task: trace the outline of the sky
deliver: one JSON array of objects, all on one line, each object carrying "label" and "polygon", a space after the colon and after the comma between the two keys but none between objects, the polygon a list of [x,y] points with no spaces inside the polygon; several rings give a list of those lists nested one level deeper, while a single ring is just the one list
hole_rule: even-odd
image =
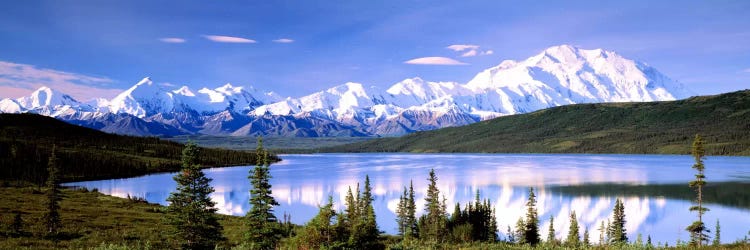
[{"label": "sky", "polygon": [[24,1],[0,1],[0,98],[25,96],[43,84],[85,101],[97,97],[110,98],[147,76],[168,89],[186,85],[193,89],[218,87],[227,83],[275,92],[283,96],[298,97],[348,82],[356,82],[385,88],[406,78],[419,77],[429,81],[450,81],[466,83],[484,69],[498,65],[504,60],[524,60],[554,45],[569,44],[585,49],[600,48],[616,52],[627,58],[645,62],[700,95],[750,89],[750,0],[730,1],[506,1],[492,0],[442,1],[438,0],[360,1],[328,0],[290,1],[172,1],[28,0]]}]

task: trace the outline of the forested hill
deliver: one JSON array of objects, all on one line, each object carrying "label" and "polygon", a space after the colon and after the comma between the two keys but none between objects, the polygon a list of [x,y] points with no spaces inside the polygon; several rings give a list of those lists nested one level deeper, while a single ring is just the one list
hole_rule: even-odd
[{"label": "forested hill", "polygon": [[[152,137],[135,137],[110,134],[70,124],[48,117],[31,114],[0,114],[0,180],[8,181],[17,180],[41,183],[46,179],[47,174],[46,169],[52,146],[56,146],[57,162],[63,181],[70,181],[128,177],[157,172],[176,171],[180,169],[180,160],[183,144]],[[218,149],[202,148],[199,161],[202,166],[254,165],[257,157],[254,152],[248,152]]]},{"label": "forested hill", "polygon": [[699,133],[706,141],[707,153],[711,155],[750,155],[750,89],[721,95],[693,97],[684,100],[664,102],[588,104],[569,105],[537,111],[532,113],[502,117],[465,126],[416,133],[396,138],[386,138],[322,149],[323,152],[496,152],[519,153],[616,153],[639,154],[689,154],[692,140]]}]

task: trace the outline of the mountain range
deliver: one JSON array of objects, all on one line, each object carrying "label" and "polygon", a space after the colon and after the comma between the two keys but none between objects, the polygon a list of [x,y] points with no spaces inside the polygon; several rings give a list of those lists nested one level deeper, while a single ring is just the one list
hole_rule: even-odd
[{"label": "mountain range", "polygon": [[679,83],[671,79],[645,63],[627,59],[614,52],[599,49],[587,50],[568,45],[562,45],[549,48],[523,61],[506,60],[494,67],[482,71],[467,83],[426,81],[418,77],[406,79],[385,89],[350,82],[298,98],[284,98],[275,93],[227,84],[213,89],[203,88],[196,91],[186,86],[170,90],[147,77],[110,100],[100,98],[90,102],[79,102],[67,94],[45,87],[36,90],[30,96],[0,100],[0,113],[35,113],[107,132],[132,135],[170,136],[188,134],[247,136],[298,136],[311,137],[334,136],[391,136],[446,127],[461,126],[502,116],[525,113],[556,106],[583,103],[668,101],[687,98],[694,94]]}]

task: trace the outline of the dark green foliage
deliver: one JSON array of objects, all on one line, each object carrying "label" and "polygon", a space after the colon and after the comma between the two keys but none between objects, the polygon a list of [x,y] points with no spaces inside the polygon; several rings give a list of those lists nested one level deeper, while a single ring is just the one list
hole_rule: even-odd
[{"label": "dark green foliage", "polygon": [[[575,211],[572,211],[570,215],[570,223],[568,235],[565,242],[567,246],[576,246],[580,245],[580,241],[579,228],[577,217]],[[588,231],[586,231],[585,236],[585,241],[588,241]]]},{"label": "dark green foliage", "polygon": [[613,211],[613,217],[609,227],[608,233],[609,237],[609,241],[614,244],[626,244],[628,241],[627,233],[625,227],[626,220],[625,219],[625,214],[624,205],[621,199],[617,198]]},{"label": "dark green foliage", "polygon": [[719,220],[717,219],[714,232],[715,234],[712,243],[713,246],[719,246],[721,243],[721,238],[720,236],[721,232]]},{"label": "dark green foliage", "polygon": [[705,233],[708,231],[702,220],[702,216],[708,209],[703,206],[703,188],[706,184],[705,168],[704,164],[705,152],[703,139],[700,135],[696,135],[692,145],[692,155],[695,160],[695,164],[691,167],[696,170],[695,180],[689,182],[689,186],[695,189],[696,194],[695,205],[690,207],[690,211],[697,211],[698,220],[689,225],[686,229],[690,234],[690,244],[699,247],[708,242],[708,235]]},{"label": "dark green foliage", "polygon": [[462,211],[459,204],[456,204],[454,211],[447,223],[448,230],[451,232],[453,242],[467,242],[480,241],[493,242],[497,241],[497,226],[496,219],[494,215],[494,210],[489,199],[482,201],[480,200],[479,191],[477,191],[474,203],[468,203]]},{"label": "dark green foliage", "polygon": [[642,154],[687,154],[691,151],[688,146],[692,138],[686,135],[699,133],[713,143],[705,145],[708,155],[750,155],[750,122],[750,89],[720,95],[695,97],[677,101],[665,102],[586,104],[570,105],[542,110],[526,114],[506,116],[465,126],[447,128],[431,131],[419,132],[396,138],[385,138],[325,149],[326,151],[347,152],[451,152],[560,153],[619,153]]},{"label": "dark green foliage", "polygon": [[[684,184],[651,184],[641,185],[623,184],[607,183],[605,184],[587,184],[572,186],[559,186],[547,187],[551,191],[567,195],[578,196],[584,195],[589,196],[640,196],[657,197],[661,196],[672,199],[679,199],[692,202],[695,198],[695,191],[687,188],[686,189]],[[750,190],[750,183],[740,182],[712,182],[703,187],[703,200],[704,204],[708,202],[737,208],[750,209],[750,194],[744,190]]]},{"label": "dark green foliage", "polygon": [[587,227],[584,232],[583,241],[582,243],[584,247],[587,247],[591,246],[590,238],[589,234],[589,230]]},{"label": "dark green foliage", "polygon": [[413,186],[413,182],[410,182],[409,188],[404,187],[404,191],[402,195],[399,200],[399,203],[397,209],[397,222],[399,235],[402,235],[404,240],[409,240],[414,237],[416,237],[418,232],[417,229],[416,210],[415,197]]},{"label": "dark green foliage", "polygon": [[177,183],[177,190],[171,193],[167,200],[170,204],[166,209],[166,215],[165,220],[166,224],[170,225],[174,236],[181,248],[186,249],[213,249],[217,243],[223,240],[222,231],[223,227],[219,224],[216,212],[215,203],[209,197],[214,190],[210,185],[211,179],[206,177],[197,164],[196,160],[199,154],[199,148],[194,144],[189,141],[182,153],[183,169],[174,176],[174,179]]},{"label": "dark green foliage", "polygon": [[525,222],[523,217],[519,217],[519,218],[516,223],[515,228],[514,237],[516,242],[520,244],[524,244],[526,243],[525,234],[525,230],[526,222]]},{"label": "dark green foliage", "polygon": [[293,240],[296,244],[298,248],[307,249],[312,249],[331,248],[340,242],[336,235],[337,233],[333,224],[334,217],[337,217],[336,213],[333,209],[333,204],[332,197],[329,196],[328,202],[326,205],[319,207],[319,213],[309,222],[305,226],[295,237]]},{"label": "dark green foliage", "polygon": [[431,169],[429,173],[429,178],[427,179],[429,182],[428,189],[425,198],[425,214],[420,218],[419,225],[419,229],[420,239],[431,241],[441,242],[445,241],[447,233],[447,219],[445,203],[440,200],[440,192],[437,186],[437,177],[435,174],[434,169]]},{"label": "dark green foliage", "polygon": [[51,153],[47,162],[48,166],[47,170],[48,176],[45,186],[46,198],[46,204],[45,202],[46,212],[43,217],[46,228],[46,234],[49,236],[54,237],[58,234],[58,230],[61,226],[60,207],[59,203],[62,199],[59,182],[59,171],[56,163],[57,159],[55,154],[56,148],[53,144]]},{"label": "dark green foliage", "polygon": [[353,217],[351,221],[352,230],[350,231],[349,244],[350,247],[361,249],[366,249],[383,248],[378,241],[379,231],[377,227],[376,219],[373,204],[374,198],[372,194],[372,188],[370,182],[369,176],[366,176],[365,183],[362,193],[358,197],[357,202],[356,217]]},{"label": "dark green foliage", "polygon": [[[47,157],[52,149],[52,144],[56,144],[56,164],[60,172],[60,182],[130,177],[158,172],[172,172],[179,171],[181,167],[180,158],[184,146],[178,143],[159,139],[154,137],[138,137],[110,134],[70,124],[48,117],[31,114],[0,114],[0,167],[0,180],[12,181],[16,182],[21,181],[43,184],[47,176]],[[217,149],[203,149],[197,159],[197,163],[206,166],[222,166],[255,164],[256,158],[255,153]],[[270,156],[273,162],[278,161],[278,157]]]},{"label": "dark green foliage", "polygon": [[270,162],[268,156],[268,152],[262,148],[262,138],[259,138],[256,154],[262,158],[257,161],[261,162],[251,170],[249,176],[252,187],[250,191],[250,198],[249,202],[251,206],[250,210],[246,213],[248,231],[247,236],[248,242],[261,249],[274,249],[281,237],[280,225],[277,218],[273,213],[273,207],[279,205],[272,195],[272,186],[270,183]]},{"label": "dark green foliage", "polygon": [[533,246],[537,245],[540,241],[539,226],[539,221],[536,206],[536,197],[534,193],[533,188],[529,188],[529,196],[526,205],[527,210],[526,217],[523,221],[523,226],[522,243],[529,244]]},{"label": "dark green foliage", "polygon": [[554,224],[554,217],[550,216],[550,223],[548,231],[547,239],[547,243],[551,245],[555,245],[556,243]]}]

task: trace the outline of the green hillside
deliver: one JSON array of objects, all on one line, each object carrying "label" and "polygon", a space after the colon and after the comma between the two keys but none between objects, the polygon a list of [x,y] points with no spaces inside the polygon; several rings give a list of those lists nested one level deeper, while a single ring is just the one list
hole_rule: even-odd
[{"label": "green hillside", "polygon": [[[47,162],[53,145],[56,146],[57,163],[60,167],[63,181],[72,181],[111,178],[131,177],[151,173],[179,170],[182,144],[153,137],[142,137],[124,136],[105,133],[95,130],[70,124],[48,117],[30,114],[0,114],[0,180],[9,181],[25,181],[42,184],[46,177]],[[199,163],[206,166],[254,165],[257,157],[254,153],[222,149],[202,148]]]},{"label": "green hillside", "polygon": [[706,141],[707,152],[712,155],[750,155],[750,89],[713,96],[700,96],[678,101],[664,102],[631,103],[582,104],[557,107],[526,114],[502,117],[465,126],[415,133],[396,138],[386,138],[322,149],[323,152],[486,152],[525,153],[616,153],[639,154],[689,154],[691,143],[695,134],[701,134]]}]

